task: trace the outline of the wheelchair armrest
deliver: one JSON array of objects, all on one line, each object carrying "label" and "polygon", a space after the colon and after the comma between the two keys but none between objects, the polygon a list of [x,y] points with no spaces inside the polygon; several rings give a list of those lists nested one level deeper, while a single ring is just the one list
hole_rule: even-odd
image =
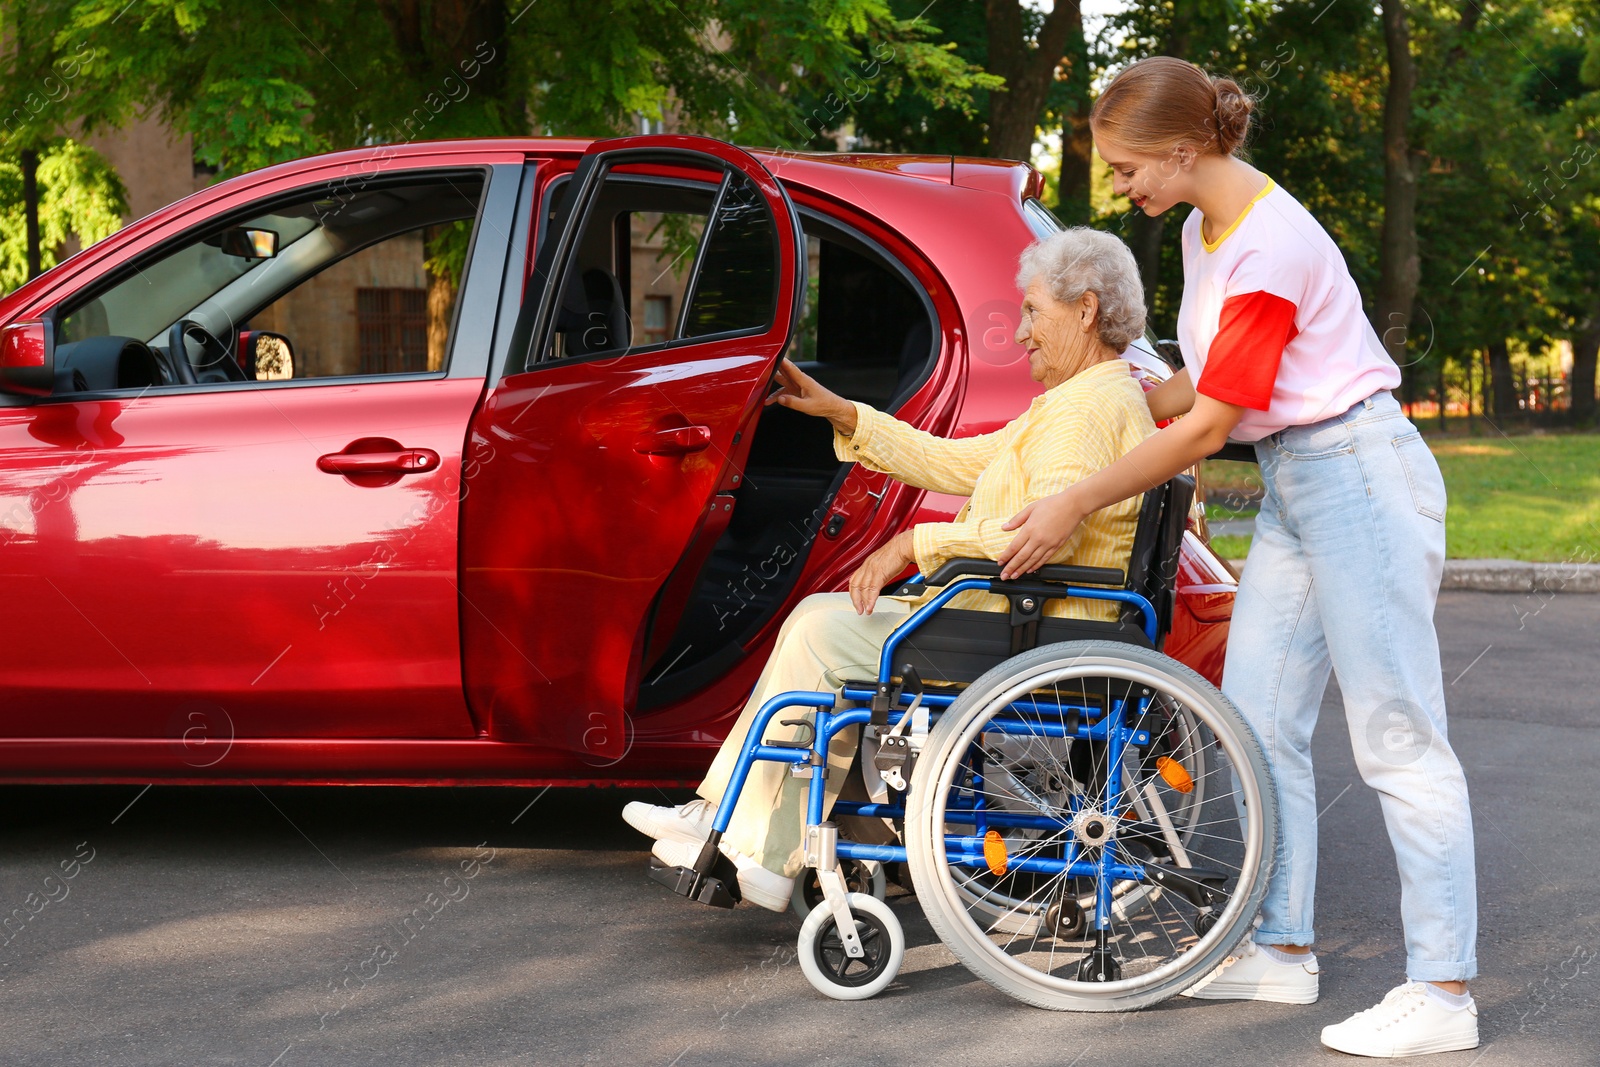
[{"label": "wheelchair armrest", "polygon": [[[1050,583],[1123,587],[1125,583],[1125,572],[1116,569],[1079,566],[1062,564],[1044,566],[1017,579]],[[957,558],[949,560],[926,578],[923,587],[939,587],[963,576],[999,578],[1002,566],[996,561],[987,559]]]}]

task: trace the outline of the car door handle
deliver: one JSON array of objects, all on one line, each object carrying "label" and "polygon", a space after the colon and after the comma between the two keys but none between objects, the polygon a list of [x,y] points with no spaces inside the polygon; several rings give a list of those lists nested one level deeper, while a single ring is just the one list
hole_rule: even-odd
[{"label": "car door handle", "polygon": [[710,445],[712,436],[710,428],[704,425],[689,425],[640,435],[635,444],[635,450],[641,454],[662,456],[683,455],[703,450]]},{"label": "car door handle", "polygon": [[320,456],[317,461],[318,469],[326,473],[344,475],[363,474],[399,474],[422,473],[436,469],[441,461],[438,453],[430,449],[413,448],[382,452],[340,452]]}]

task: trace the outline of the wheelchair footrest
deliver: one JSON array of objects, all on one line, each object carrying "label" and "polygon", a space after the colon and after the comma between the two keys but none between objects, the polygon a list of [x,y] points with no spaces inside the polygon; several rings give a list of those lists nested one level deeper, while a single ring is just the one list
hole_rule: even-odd
[{"label": "wheelchair footrest", "polygon": [[692,868],[662,864],[652,857],[648,876],[678,894],[710,906],[732,909],[740,899],[736,875],[731,873],[732,865],[726,864],[730,870],[726,879],[715,874],[701,874]]}]

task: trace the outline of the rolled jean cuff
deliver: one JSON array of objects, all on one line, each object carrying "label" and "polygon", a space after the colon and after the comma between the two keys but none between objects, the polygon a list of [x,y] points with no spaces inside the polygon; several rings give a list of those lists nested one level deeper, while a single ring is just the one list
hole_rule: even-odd
[{"label": "rolled jean cuff", "polygon": [[1454,962],[1417,960],[1408,958],[1406,966],[1406,974],[1410,980],[1427,982],[1470,981],[1478,975],[1477,959]]},{"label": "rolled jean cuff", "polygon": [[1258,944],[1275,945],[1310,946],[1314,943],[1314,935],[1311,931],[1295,932],[1277,932],[1264,929],[1257,929],[1252,936],[1252,940]]}]

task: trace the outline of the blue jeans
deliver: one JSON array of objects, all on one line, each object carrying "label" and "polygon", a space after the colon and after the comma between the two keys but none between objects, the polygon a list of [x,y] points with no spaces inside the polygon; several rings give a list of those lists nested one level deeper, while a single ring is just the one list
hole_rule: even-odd
[{"label": "blue jeans", "polygon": [[1444,556],[1445,486],[1433,456],[1390,393],[1382,390],[1340,415],[1272,435],[1255,444],[1266,491],[1233,613],[1222,687],[1258,732],[1278,781],[1280,838],[1255,940],[1263,944],[1312,944],[1318,814],[1309,745],[1331,669],[1337,673],[1356,764],[1365,783],[1377,790],[1400,875],[1408,977],[1422,981],[1468,980],[1476,975],[1475,848],[1463,769],[1448,742],[1439,651],[1433,616]]}]

